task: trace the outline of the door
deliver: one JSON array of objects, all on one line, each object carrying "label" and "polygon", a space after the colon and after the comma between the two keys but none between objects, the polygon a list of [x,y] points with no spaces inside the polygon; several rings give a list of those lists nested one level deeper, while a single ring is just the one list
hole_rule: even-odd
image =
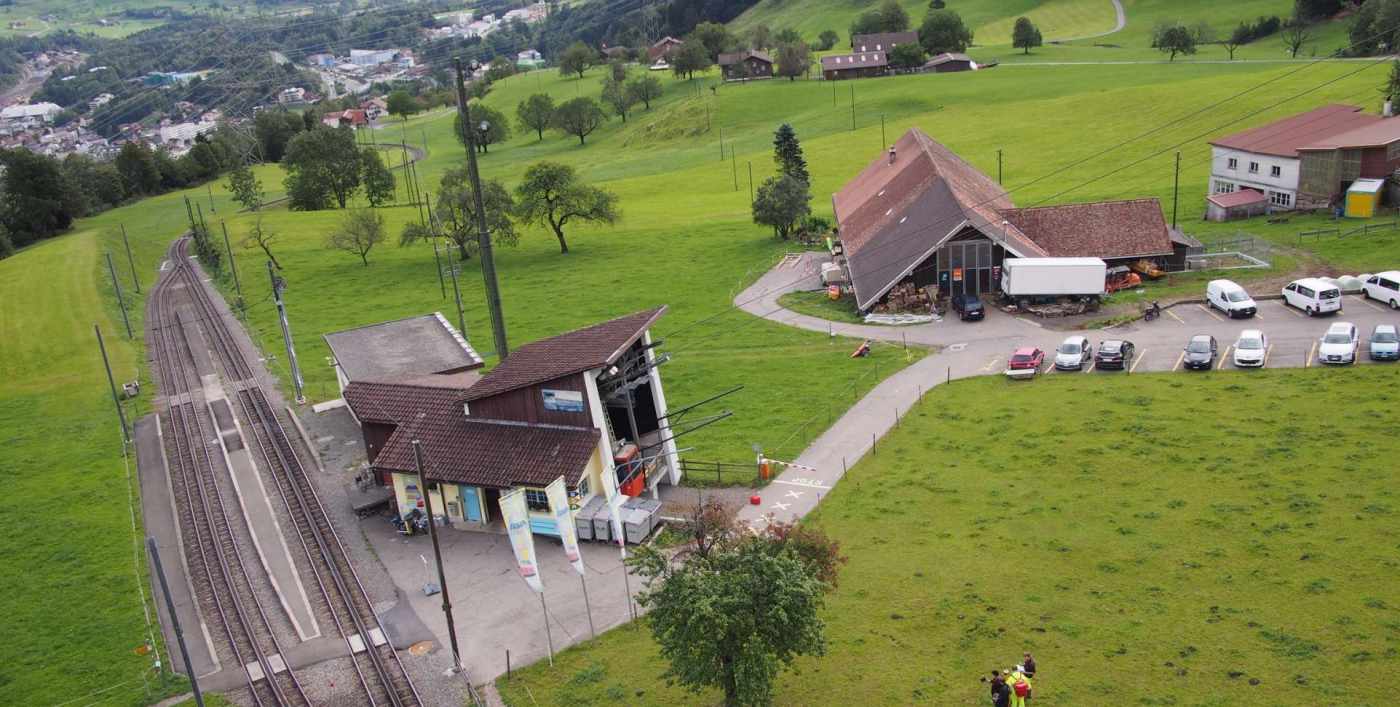
[{"label": "door", "polygon": [[462,498],[463,508],[463,516],[466,521],[479,523],[482,522],[481,507],[478,488],[473,486],[461,486],[460,490]]}]

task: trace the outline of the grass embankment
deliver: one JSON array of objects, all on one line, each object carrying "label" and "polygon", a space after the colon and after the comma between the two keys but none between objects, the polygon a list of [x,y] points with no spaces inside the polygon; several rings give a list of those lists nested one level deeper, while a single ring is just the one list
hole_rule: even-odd
[{"label": "grass embankment", "polygon": [[[833,490],[810,520],[840,540],[849,560],[824,613],[830,645],[826,658],[801,660],[777,685],[778,704],[982,704],[986,689],[977,678],[1031,650],[1039,661],[1036,704],[1197,704],[1206,705],[1369,704],[1378,699],[1373,681],[1362,679],[1400,651],[1400,590],[1395,587],[1396,456],[1400,447],[1391,431],[1394,371],[1383,368],[1048,379],[1022,389],[994,377],[957,382],[934,392]],[[509,704],[675,704],[697,700],[658,679],[662,663],[647,630],[624,627],[555,656],[555,668],[539,663],[497,684]],[[1327,400],[1326,422],[1297,417]]]},{"label": "grass embankment", "polygon": [[778,298],[778,305],[798,313],[842,323],[864,324],[864,319],[855,310],[854,300],[848,295],[833,301],[825,291],[800,291],[786,293]]}]

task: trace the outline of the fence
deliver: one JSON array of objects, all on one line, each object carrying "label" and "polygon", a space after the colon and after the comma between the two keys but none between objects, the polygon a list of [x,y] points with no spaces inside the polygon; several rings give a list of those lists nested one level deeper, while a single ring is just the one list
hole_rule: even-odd
[{"label": "fence", "polygon": [[709,482],[712,474],[716,486],[726,485],[725,474],[729,475],[729,483],[749,479],[757,480],[758,475],[756,463],[746,464],[742,463],[696,460],[685,458],[680,458],[680,467],[684,476],[693,482]]},{"label": "fence", "polygon": [[1340,226],[1299,232],[1298,239],[1300,246],[1308,236],[1317,239],[1327,237],[1344,238],[1354,236],[1368,236],[1374,233],[1393,232],[1400,228],[1400,217],[1387,222],[1363,224],[1349,229],[1344,229]]}]

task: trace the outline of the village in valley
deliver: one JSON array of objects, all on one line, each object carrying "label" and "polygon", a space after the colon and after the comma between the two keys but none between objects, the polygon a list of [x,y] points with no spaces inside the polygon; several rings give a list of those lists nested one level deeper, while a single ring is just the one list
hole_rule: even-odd
[{"label": "village in valley", "polygon": [[1400,0],[1256,0],[1231,6],[1185,0],[962,0],[484,1],[238,0],[182,4],[18,0],[0,5],[0,354],[10,386],[0,398],[8,523],[0,703],[47,705],[803,705],[1376,704],[1378,670],[1399,654],[1393,393],[1400,359],[1400,21]]}]

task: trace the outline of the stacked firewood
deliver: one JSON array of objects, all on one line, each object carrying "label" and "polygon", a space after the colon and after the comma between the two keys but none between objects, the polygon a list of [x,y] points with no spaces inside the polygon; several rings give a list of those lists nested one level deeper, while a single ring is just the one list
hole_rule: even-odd
[{"label": "stacked firewood", "polygon": [[903,282],[893,287],[887,294],[882,302],[876,305],[874,311],[878,313],[929,313],[931,309],[931,300],[928,292],[908,282]]}]

